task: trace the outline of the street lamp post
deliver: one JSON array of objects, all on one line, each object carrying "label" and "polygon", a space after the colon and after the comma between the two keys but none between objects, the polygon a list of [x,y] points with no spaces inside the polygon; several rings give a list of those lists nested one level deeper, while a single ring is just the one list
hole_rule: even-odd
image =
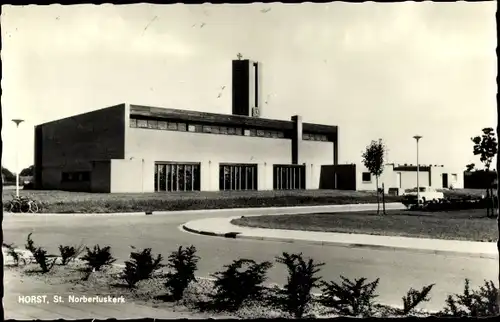
[{"label": "street lamp post", "polygon": [[415,135],[413,138],[416,140],[417,146],[417,206],[419,206],[419,202],[420,198],[419,194],[420,192],[419,179],[419,140],[423,137],[419,135]]},{"label": "street lamp post", "polygon": [[19,167],[18,160],[19,148],[17,142],[18,144],[18,139],[17,139],[19,134],[18,132],[19,124],[25,121],[21,119],[14,119],[12,120],[16,125],[16,197],[19,197]]}]

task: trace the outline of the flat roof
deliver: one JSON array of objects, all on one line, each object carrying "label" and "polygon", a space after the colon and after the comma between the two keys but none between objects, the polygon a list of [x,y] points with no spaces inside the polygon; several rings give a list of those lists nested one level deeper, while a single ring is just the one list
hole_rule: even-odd
[{"label": "flat roof", "polygon": [[[226,114],[222,114],[185,110],[166,108],[154,107],[130,104],[130,115],[135,116],[154,119],[161,119],[182,121],[189,122],[189,121],[207,124],[234,126],[245,126],[273,130],[293,130],[293,122],[289,121],[269,119],[245,116]],[[336,126],[308,123],[302,122],[303,132],[307,133],[337,135],[338,127]]]},{"label": "flat roof", "polygon": [[[147,106],[134,104],[130,104],[130,116],[142,117],[148,119],[171,120],[200,123],[210,125],[232,126],[239,127],[249,127],[257,129],[277,130],[286,131],[293,130],[293,121],[279,120],[228,114],[211,113],[187,110]],[[330,136],[335,141],[337,140],[338,126],[327,125],[302,122],[302,129],[304,133],[315,134],[322,134]],[[111,106],[54,120],[39,124],[36,126],[42,126],[76,117],[90,114],[112,108],[125,107],[124,103]]]}]

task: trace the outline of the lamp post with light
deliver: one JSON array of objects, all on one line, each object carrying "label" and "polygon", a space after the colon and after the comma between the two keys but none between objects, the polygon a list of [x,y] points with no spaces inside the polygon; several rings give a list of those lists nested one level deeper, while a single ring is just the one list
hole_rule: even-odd
[{"label": "lamp post with light", "polygon": [[419,140],[423,137],[419,135],[415,135],[413,138],[416,140],[417,146],[417,206],[419,206],[420,194],[419,196],[420,191],[419,180]]},{"label": "lamp post with light", "polygon": [[17,142],[18,144],[18,135],[19,135],[18,131],[20,123],[24,122],[24,120],[20,119],[15,119],[11,120],[16,124],[16,197],[19,197],[19,167],[18,160],[19,148]]}]

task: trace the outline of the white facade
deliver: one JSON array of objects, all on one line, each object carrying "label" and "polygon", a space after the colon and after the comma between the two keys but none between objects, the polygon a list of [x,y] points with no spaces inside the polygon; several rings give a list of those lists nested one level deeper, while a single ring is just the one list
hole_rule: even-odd
[{"label": "white facade", "polygon": [[[418,175],[419,186],[429,186],[436,189],[451,188],[461,189],[464,185],[462,172],[441,166],[431,165],[420,165]],[[389,188],[399,188],[403,190],[415,188],[417,185],[417,176],[416,165],[386,164],[383,172],[378,180],[379,188],[381,188],[383,182],[386,193]],[[368,191],[376,189],[376,180],[375,176],[369,174],[368,168],[361,164],[356,166],[356,189],[361,191],[366,190]]]}]

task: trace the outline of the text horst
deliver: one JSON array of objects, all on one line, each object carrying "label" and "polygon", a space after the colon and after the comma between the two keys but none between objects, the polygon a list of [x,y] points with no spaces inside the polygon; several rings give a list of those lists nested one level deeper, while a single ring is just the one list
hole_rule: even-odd
[{"label": "text horst", "polygon": [[118,297],[108,296],[96,296],[74,295],[68,295],[64,297],[59,295],[54,295],[50,298],[46,295],[27,295],[25,296],[18,296],[18,302],[22,304],[32,304],[55,303],[105,303],[116,304],[125,303],[125,300],[123,296]]}]

